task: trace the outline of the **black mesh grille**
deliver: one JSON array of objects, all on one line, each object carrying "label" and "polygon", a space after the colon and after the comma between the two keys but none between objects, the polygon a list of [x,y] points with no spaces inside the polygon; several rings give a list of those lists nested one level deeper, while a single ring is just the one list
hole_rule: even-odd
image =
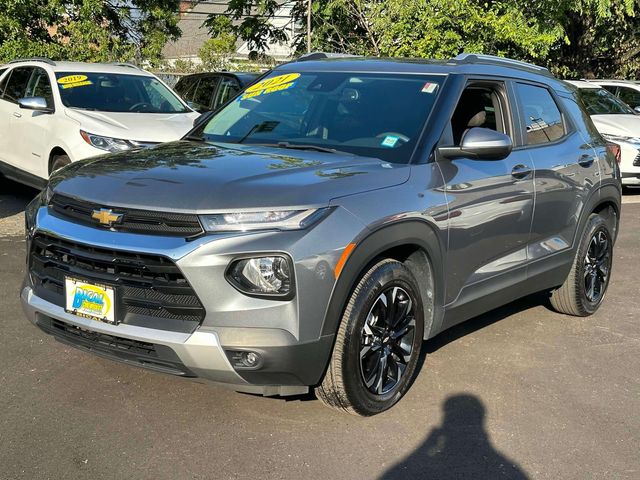
[{"label": "black mesh grille", "polygon": [[64,240],[51,236],[39,234],[31,241],[30,271],[36,295],[64,308],[64,280],[66,276],[86,281],[113,286],[116,291],[116,320],[120,322],[159,329],[186,332],[193,331],[204,317],[205,311],[191,286],[173,261],[165,257],[99,248]]},{"label": "black mesh grille", "polygon": [[[156,235],[178,236],[188,238],[200,235],[204,232],[197,215],[189,214],[151,211],[107,206],[83,201],[59,194],[54,194],[49,207],[58,215],[100,228],[109,228],[113,230]],[[92,216],[95,210],[108,209],[118,214],[122,214],[122,218],[109,226],[103,226]]]}]

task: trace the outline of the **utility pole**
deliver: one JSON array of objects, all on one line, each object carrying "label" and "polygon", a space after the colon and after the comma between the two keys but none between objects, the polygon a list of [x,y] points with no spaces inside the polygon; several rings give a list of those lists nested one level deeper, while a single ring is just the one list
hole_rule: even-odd
[{"label": "utility pole", "polygon": [[311,12],[312,0],[307,0],[307,36],[306,34],[307,40],[307,53],[311,53]]}]

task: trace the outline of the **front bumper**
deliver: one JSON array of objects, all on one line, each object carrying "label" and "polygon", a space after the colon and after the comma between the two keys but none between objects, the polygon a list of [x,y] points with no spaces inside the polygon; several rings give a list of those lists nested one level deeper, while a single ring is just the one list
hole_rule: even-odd
[{"label": "front bumper", "polygon": [[[339,209],[323,221],[323,227],[305,231],[256,233],[250,235],[204,236],[188,242],[180,238],[117,232],[79,224],[59,217],[43,206],[36,211],[28,228],[28,246],[36,235],[43,234],[94,247],[144,254],[162,255],[175,263],[199,297],[206,314],[197,328],[180,331],[147,323],[122,322],[116,325],[86,319],[69,313],[59,304],[36,294],[28,273],[21,297],[25,312],[31,322],[47,333],[66,343],[113,359],[167,373],[199,378],[228,386],[238,391],[271,395],[302,394],[321,380],[332,349],[334,335],[322,335],[325,314],[335,282],[333,270],[345,244],[353,238],[354,218],[348,211]],[[293,259],[297,290],[294,299],[284,301],[249,297],[236,290],[224,277],[225,269],[234,258],[264,252],[284,252]],[[134,349],[150,349],[156,352],[156,358],[135,354],[124,354],[119,350],[91,343],[91,339],[101,335],[107,336],[107,342],[129,344],[135,341]],[[242,368],[231,360],[233,352],[251,351],[259,354],[262,360],[256,368]],[[328,235],[326,229],[337,234]]]},{"label": "front bumper", "polygon": [[[215,332],[197,330],[191,334],[158,330],[124,324],[112,325],[87,319],[68,313],[61,307],[52,304],[36,296],[30,286],[25,285],[20,293],[23,309],[29,321],[61,342],[111,359],[165,373],[188,377],[197,377],[239,391],[267,395],[294,395],[308,392],[308,386],[296,385],[258,385],[249,383],[234,370]],[[112,339],[124,339],[138,342],[142,345],[151,345],[157,354],[152,359],[150,355],[125,352],[122,346],[107,347],[107,342],[97,343],[84,337],[67,333],[60,325],[92,335],[99,334]]]}]

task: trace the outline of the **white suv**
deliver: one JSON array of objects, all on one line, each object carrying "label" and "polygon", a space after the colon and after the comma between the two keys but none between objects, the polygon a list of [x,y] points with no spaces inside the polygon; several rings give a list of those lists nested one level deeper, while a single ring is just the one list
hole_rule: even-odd
[{"label": "white suv", "polygon": [[605,88],[632,108],[638,113],[640,113],[640,83],[634,81],[612,80],[596,80],[597,84]]},{"label": "white suv", "polygon": [[567,81],[579,89],[581,99],[594,124],[603,137],[620,146],[620,167],[623,185],[640,185],[640,115],[636,114],[629,106],[597,83],[590,81]]},{"label": "white suv", "polygon": [[191,129],[194,121],[199,115],[154,75],[128,64],[97,64],[53,61],[39,58],[14,61],[0,67],[0,172],[6,176],[36,187],[42,187],[52,171],[74,161],[110,152],[120,151],[178,139]]}]

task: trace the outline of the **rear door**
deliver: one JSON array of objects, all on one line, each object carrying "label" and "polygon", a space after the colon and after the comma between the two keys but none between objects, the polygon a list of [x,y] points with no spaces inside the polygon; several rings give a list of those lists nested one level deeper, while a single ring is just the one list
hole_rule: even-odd
[{"label": "rear door", "polygon": [[200,112],[204,112],[212,110],[216,91],[220,80],[219,76],[215,75],[208,75],[201,78],[193,96],[192,102],[194,103],[194,108]]},{"label": "rear door", "polygon": [[528,153],[535,168],[535,179],[534,184],[536,201],[528,250],[529,265],[529,276],[533,277],[553,268],[555,261],[561,261],[560,257],[554,259],[555,254],[562,252],[569,253],[573,244],[581,210],[594,186],[599,180],[599,170],[596,152],[581,133],[577,122],[571,121],[574,107],[565,99],[559,98],[556,93],[545,85],[520,81],[514,83],[515,93],[518,99],[520,122],[525,142],[521,150]]},{"label": "rear door", "polygon": [[229,77],[223,77],[218,88],[214,102],[211,110],[216,110],[223,105],[238,93],[241,89],[239,82],[233,78]]},{"label": "rear door", "polygon": [[0,136],[0,159],[1,161],[25,171],[25,166],[16,148],[17,142],[11,131],[13,120],[22,117],[23,112],[18,105],[18,100],[24,97],[34,67],[16,67],[9,72],[5,77],[3,92],[0,101],[0,132],[6,132]]}]

